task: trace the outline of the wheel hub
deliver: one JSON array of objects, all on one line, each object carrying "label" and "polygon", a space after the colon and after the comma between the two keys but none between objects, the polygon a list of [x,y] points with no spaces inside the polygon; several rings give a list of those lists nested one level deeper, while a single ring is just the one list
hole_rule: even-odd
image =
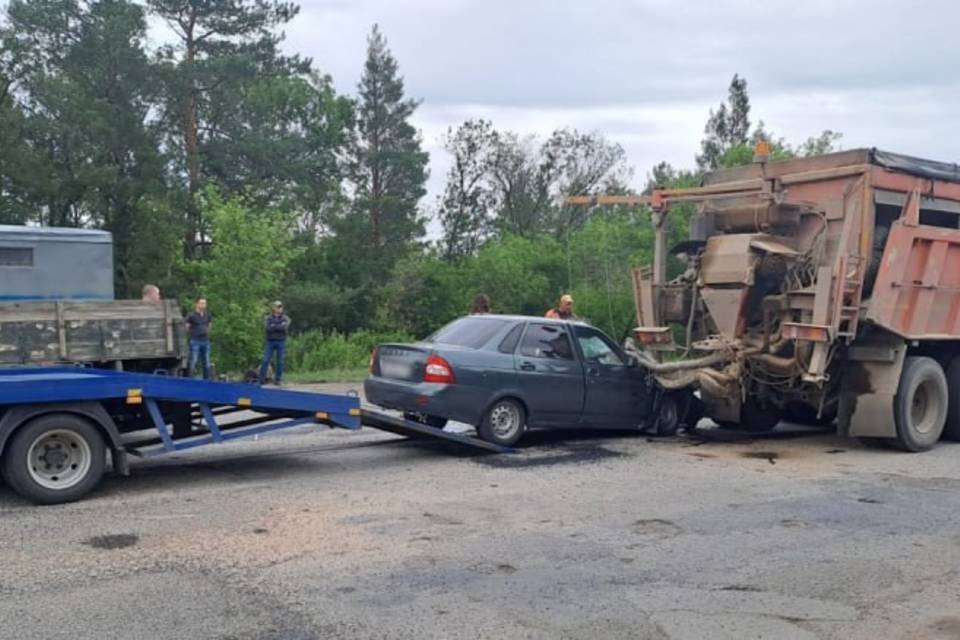
[{"label": "wheel hub", "polygon": [[933,427],[933,418],[928,395],[927,383],[924,383],[917,387],[911,402],[911,417],[917,431],[924,434],[930,431]]},{"label": "wheel hub", "polygon": [[47,489],[56,490],[68,489],[82,482],[91,468],[93,459],[90,445],[81,435],[70,429],[55,429],[42,434],[35,439],[28,451],[28,471],[34,482]]},{"label": "wheel hub", "polygon": [[494,409],[491,418],[491,425],[494,432],[500,437],[509,437],[517,427],[519,420],[519,416],[514,408],[508,405],[500,405]]},{"label": "wheel hub", "polygon": [[61,443],[56,443],[52,446],[48,445],[44,445],[44,451],[39,457],[47,469],[62,470],[69,458],[68,454],[63,449]]}]

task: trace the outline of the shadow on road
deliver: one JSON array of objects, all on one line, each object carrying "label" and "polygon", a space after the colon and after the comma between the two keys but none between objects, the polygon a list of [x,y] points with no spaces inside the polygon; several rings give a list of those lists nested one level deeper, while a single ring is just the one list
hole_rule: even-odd
[{"label": "shadow on road", "polygon": [[[496,454],[470,449],[448,441],[402,438],[296,447],[258,451],[247,449],[239,453],[226,450],[207,449],[201,457],[188,458],[172,457],[134,463],[130,478],[108,474],[97,491],[88,500],[130,497],[157,492],[174,492],[201,485],[205,488],[262,482],[271,479],[291,481],[301,477],[340,473],[354,464],[359,470],[370,463],[387,473],[393,467],[451,457],[467,459],[492,468],[517,469],[589,463],[635,455],[628,450],[613,447],[616,443],[635,441],[642,438],[653,444],[677,444],[686,446],[811,438],[835,433],[832,429],[815,429],[791,425],[782,425],[773,431],[761,434],[712,428],[694,430],[674,437],[660,438],[639,431],[582,428],[534,430],[526,434],[518,445],[516,454]],[[0,513],[29,506],[0,482]],[[373,460],[350,454],[363,449],[383,450]]]}]

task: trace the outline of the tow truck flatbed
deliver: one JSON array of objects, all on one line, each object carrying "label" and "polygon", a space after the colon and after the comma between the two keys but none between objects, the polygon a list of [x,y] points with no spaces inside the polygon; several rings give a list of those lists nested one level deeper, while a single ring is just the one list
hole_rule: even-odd
[{"label": "tow truck flatbed", "polygon": [[496,453],[510,450],[469,436],[448,432],[366,408],[362,410],[358,395],[308,392],[255,385],[77,367],[19,367],[0,370],[0,469],[11,488],[34,502],[51,504],[79,499],[94,488],[103,474],[108,450],[116,472],[129,474],[128,455],[144,458],[311,424],[358,430],[362,425],[413,438],[428,437]]}]

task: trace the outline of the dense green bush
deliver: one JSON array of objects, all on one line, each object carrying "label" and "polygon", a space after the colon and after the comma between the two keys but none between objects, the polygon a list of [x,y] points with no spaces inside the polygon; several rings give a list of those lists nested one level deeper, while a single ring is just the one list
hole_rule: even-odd
[{"label": "dense green bush", "polygon": [[391,332],[379,333],[363,330],[347,335],[334,331],[326,333],[318,330],[311,330],[290,337],[288,341],[286,365],[291,372],[309,372],[338,369],[343,370],[361,369],[367,366],[372,350],[379,344],[387,342],[410,342],[415,339],[410,335],[402,332]]},{"label": "dense green bush", "polygon": [[244,371],[260,361],[264,337],[263,318],[269,311],[270,301],[275,297],[288,262],[296,252],[291,246],[289,229],[284,218],[275,211],[258,209],[238,197],[223,199],[214,189],[208,189],[198,201],[211,228],[212,248],[205,259],[183,264],[181,270],[189,288],[182,299],[186,312],[192,310],[194,296],[205,296],[213,320],[211,326],[212,358],[219,372],[232,373]]}]

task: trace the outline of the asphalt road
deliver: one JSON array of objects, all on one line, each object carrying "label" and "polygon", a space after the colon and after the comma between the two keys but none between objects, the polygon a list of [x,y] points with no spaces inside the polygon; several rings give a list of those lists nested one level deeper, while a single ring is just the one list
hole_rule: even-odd
[{"label": "asphalt road", "polygon": [[0,639],[132,639],[305,640],[317,638],[711,638],[816,638],[913,639],[960,638],[960,445],[945,445],[919,456],[866,448],[831,435],[782,427],[765,438],[711,431],[667,440],[628,434],[531,434],[518,455],[473,455],[443,446],[403,442],[393,435],[306,430],[136,464],[132,478],[108,478],[97,494],[78,504],[42,508],[29,506],[0,487]]}]

